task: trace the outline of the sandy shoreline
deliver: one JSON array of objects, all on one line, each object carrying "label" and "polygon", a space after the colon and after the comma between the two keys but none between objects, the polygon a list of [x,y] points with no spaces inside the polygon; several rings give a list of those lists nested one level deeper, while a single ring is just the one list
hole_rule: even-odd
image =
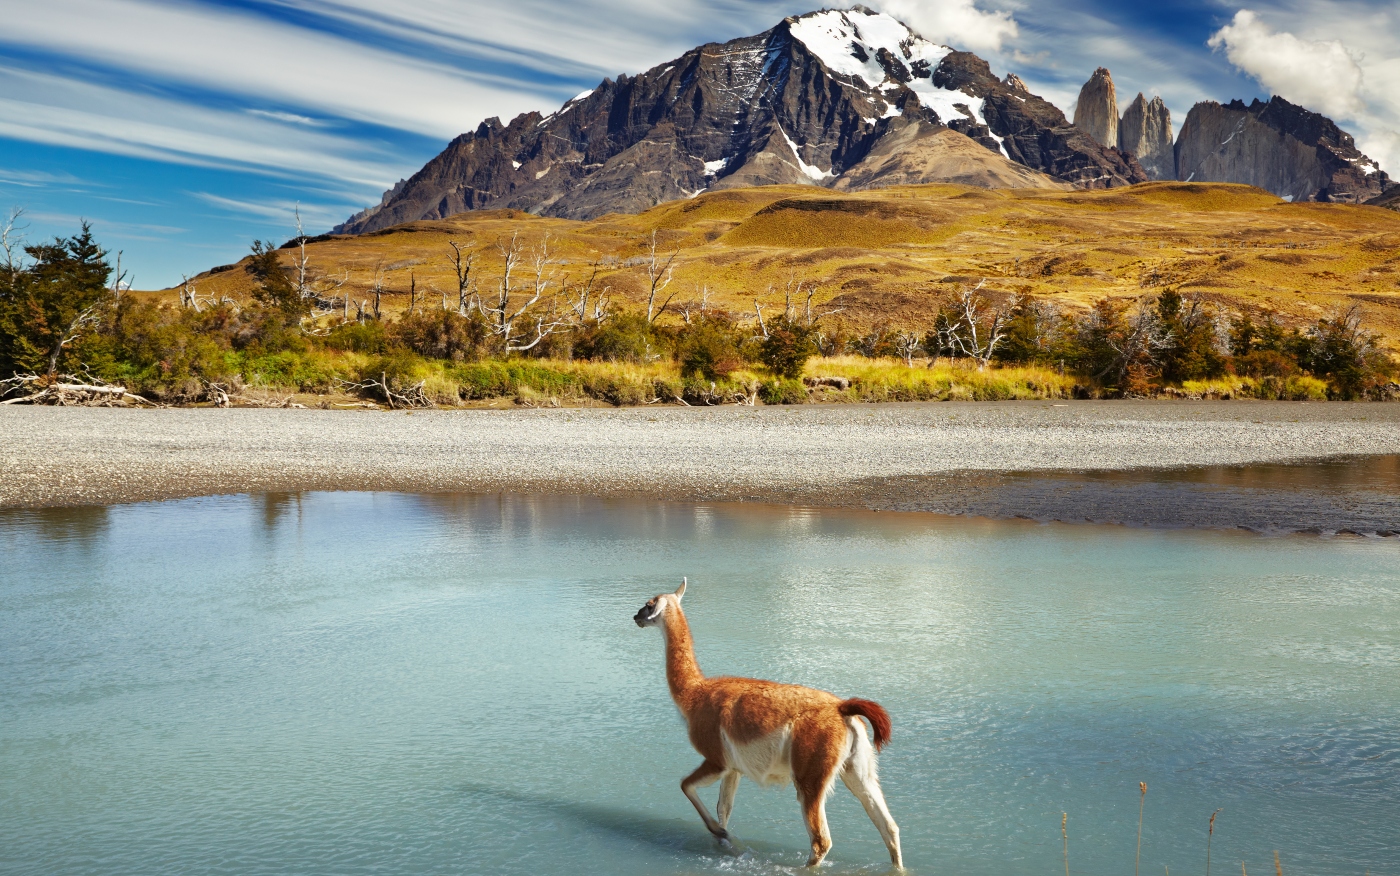
[{"label": "sandy shoreline", "polygon": [[[134,502],[223,493],[359,490],[616,495],[688,501],[744,501],[1167,526],[1241,526],[1258,530],[1400,532],[1400,475],[1374,461],[1332,477],[1297,478],[1288,464],[1327,458],[1400,454],[1400,404],[1121,401],[851,405],[837,406],[378,412],[295,410],[8,408],[0,410],[0,509]],[[1284,463],[1277,476],[1233,478],[1208,471]]]}]

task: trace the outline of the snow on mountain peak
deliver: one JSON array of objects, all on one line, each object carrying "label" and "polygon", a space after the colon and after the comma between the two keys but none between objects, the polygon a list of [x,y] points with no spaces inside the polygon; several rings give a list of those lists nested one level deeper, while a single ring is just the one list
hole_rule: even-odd
[{"label": "snow on mountain peak", "polygon": [[[930,42],[890,15],[858,6],[847,10],[823,10],[789,20],[790,33],[836,74],[861,81],[887,101],[902,85],[915,92],[922,104],[936,112],[943,123],[968,117],[985,126],[982,100],[964,92],[941,88],[933,84],[932,71],[954,49]],[[898,115],[899,111],[891,105],[885,115]]]}]

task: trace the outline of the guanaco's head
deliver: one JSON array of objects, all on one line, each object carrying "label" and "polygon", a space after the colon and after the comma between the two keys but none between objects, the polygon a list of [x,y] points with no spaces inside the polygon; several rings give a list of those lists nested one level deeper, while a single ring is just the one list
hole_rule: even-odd
[{"label": "guanaco's head", "polygon": [[658,595],[649,600],[634,616],[635,623],[640,627],[653,626],[664,622],[665,613],[669,610],[679,611],[680,603],[686,589],[686,578],[674,593],[667,593]]}]

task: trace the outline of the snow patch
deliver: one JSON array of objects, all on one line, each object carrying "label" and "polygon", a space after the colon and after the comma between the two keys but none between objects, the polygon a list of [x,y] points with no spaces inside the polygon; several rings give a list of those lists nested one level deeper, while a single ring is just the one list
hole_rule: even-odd
[{"label": "snow patch", "polygon": [[793,153],[799,170],[811,179],[818,182],[836,175],[829,170],[824,171],[813,165],[806,164],[803,160],[794,141],[788,136],[783,128],[775,123],[780,133]]},{"label": "snow patch", "polygon": [[[889,76],[878,61],[878,51],[883,48],[912,72],[916,64],[931,72],[953,49],[928,41],[888,14],[859,9],[845,11],[823,11],[799,18],[791,24],[791,33],[835,73],[851,78],[858,77],[883,98],[900,87],[901,83]],[[968,93],[934,86],[931,76],[915,77],[902,84],[916,93],[923,105],[933,110],[944,124],[967,116],[953,105],[965,104],[978,124],[987,126],[982,101]],[[889,105],[885,111],[885,118],[901,115],[896,107]],[[1008,156],[1001,137],[992,136],[1001,146],[1001,153]]]},{"label": "snow patch", "polygon": [[596,89],[589,89],[577,95],[565,103],[567,105],[584,99],[592,95]]},{"label": "snow patch", "polygon": [[548,167],[543,170],[536,172],[535,179],[538,180],[545,176],[549,172],[551,168]]},{"label": "snow patch", "polygon": [[705,176],[715,176],[728,165],[730,158],[723,158],[718,160],[703,162]]},{"label": "snow patch", "polygon": [[522,166],[522,162],[512,160],[511,163],[514,169],[519,170]]}]

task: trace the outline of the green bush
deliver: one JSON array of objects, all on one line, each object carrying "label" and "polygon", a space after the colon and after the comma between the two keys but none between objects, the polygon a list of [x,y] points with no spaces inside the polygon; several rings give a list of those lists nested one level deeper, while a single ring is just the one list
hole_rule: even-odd
[{"label": "green bush", "polygon": [[660,354],[658,334],[644,316],[638,313],[619,313],[600,325],[594,325],[578,332],[574,340],[572,354],[580,358],[604,361],[639,363],[648,361]]},{"label": "green bush", "polygon": [[697,375],[708,381],[718,381],[726,378],[745,364],[740,338],[733,322],[724,316],[707,314],[687,325],[680,327],[676,333],[676,353],[682,375],[687,377]]},{"label": "green bush", "polygon": [[475,312],[468,318],[453,311],[437,310],[422,310],[404,316],[388,331],[389,336],[403,346],[424,357],[449,360],[458,362],[478,359],[488,352],[493,352],[491,342],[495,337],[485,319]]},{"label": "green bush", "polygon": [[788,317],[782,317],[771,322],[768,327],[767,337],[763,339],[758,357],[777,377],[793,380],[801,377],[806,361],[816,354],[815,329]]},{"label": "green bush", "polygon": [[808,401],[807,389],[800,380],[790,379],[781,379],[763,383],[760,389],[759,397],[765,404],[774,405],[804,404]]}]

